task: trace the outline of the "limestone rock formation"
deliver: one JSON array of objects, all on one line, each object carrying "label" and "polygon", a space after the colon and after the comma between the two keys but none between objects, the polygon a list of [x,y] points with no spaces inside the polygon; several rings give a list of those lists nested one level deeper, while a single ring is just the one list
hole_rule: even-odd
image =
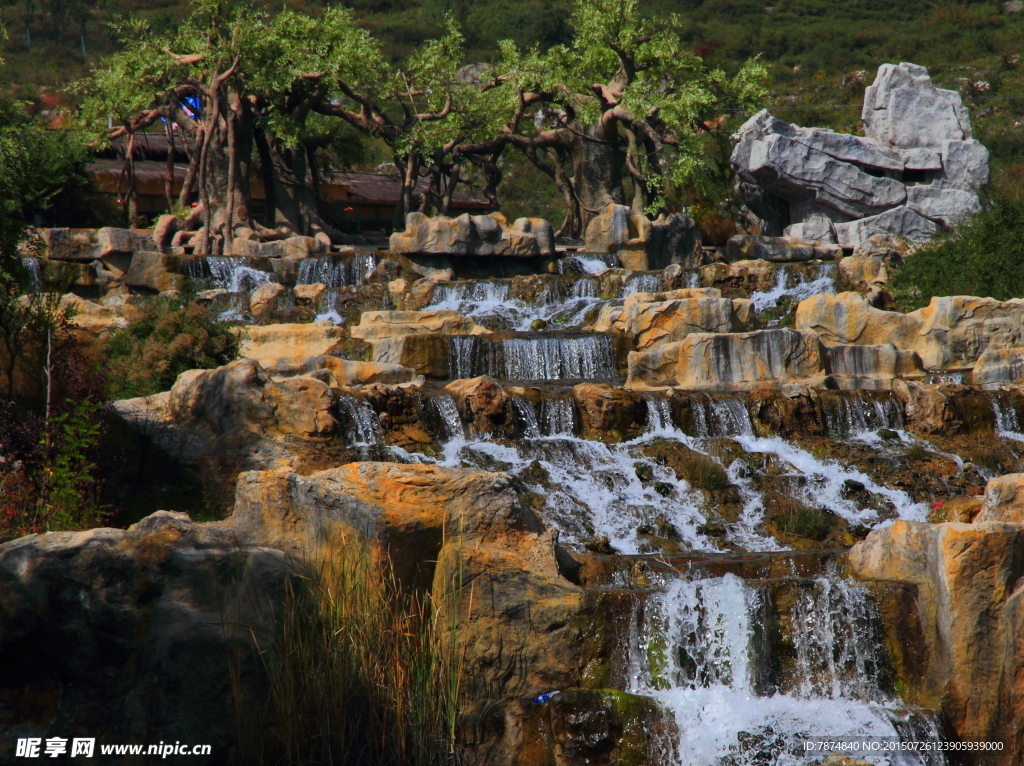
[{"label": "limestone rock formation", "polygon": [[984,389],[997,389],[1003,386],[1018,386],[1024,383],[1024,347],[1017,346],[1008,348],[993,343],[985,351],[978,360],[977,364],[972,372],[972,379],[975,386]]},{"label": "limestone rock formation", "polygon": [[475,323],[471,318],[465,317],[452,310],[430,310],[426,311],[363,311],[359,324],[351,328],[352,337],[370,341],[399,336],[418,335],[476,335],[489,334],[488,330]]},{"label": "limestone rock formation", "polygon": [[854,250],[852,255],[839,261],[838,268],[842,278],[848,286],[857,291],[865,294],[870,304],[879,308],[885,308],[884,304],[888,299],[883,296],[892,270],[899,267],[910,248],[906,241],[891,235],[876,234],[861,242]]},{"label": "limestone rock formation", "polygon": [[61,300],[62,306],[70,307],[73,314],[71,325],[79,349],[89,356],[97,355],[113,331],[127,327],[128,323],[121,306],[107,306],[84,300],[76,295],[70,293],[63,296]]},{"label": "limestone rock formation", "polygon": [[337,350],[345,338],[345,331],[328,320],[306,324],[295,323],[264,325],[248,325],[241,329],[239,354],[240,358],[253,359],[265,367],[280,363],[299,364],[310,358],[330,354]]},{"label": "limestone rock formation", "polygon": [[975,519],[976,522],[1007,522],[1015,524],[1024,524],[1024,474],[1017,473],[997,477],[989,481],[986,487],[983,504],[980,512]]},{"label": "limestone rock formation", "polygon": [[806,240],[834,242],[849,248],[876,234],[893,233],[915,243],[927,241],[936,233],[980,209],[977,191],[988,182],[988,151],[973,138],[969,117],[957,92],[935,88],[925,67],[903,63],[881,65],[873,85],[866,89],[862,118],[866,137],[786,124],[762,110],[738,130],[732,161],[739,178],[739,191],[755,214],[764,220],[766,235],[778,236],[784,233]]},{"label": "limestone rock formation", "polygon": [[846,292],[835,295],[821,294],[800,302],[795,315],[795,328],[817,332],[826,345],[866,345],[892,344],[902,351],[916,351],[926,369],[939,370],[972,368],[987,348],[1010,348],[1024,345],[1024,300],[1015,299],[1003,302],[994,299],[963,296],[934,297],[927,307],[905,314],[873,308],[860,293]]},{"label": "limestone rock formation", "polygon": [[588,252],[613,254],[618,256],[621,265],[624,269],[641,271],[664,268],[675,263],[685,268],[699,267],[701,260],[701,244],[700,235],[694,222],[683,214],[662,215],[652,223],[645,215],[634,214],[629,207],[611,203],[590,221],[585,232],[584,250]]},{"label": "limestone rock formation", "polygon": [[554,234],[550,223],[542,219],[522,218],[510,225],[505,217],[498,213],[475,216],[464,214],[456,218],[441,216],[429,217],[421,213],[410,213],[406,218],[406,231],[391,234],[390,247],[393,252],[403,254],[476,255],[518,257],[550,256],[554,254]]},{"label": "limestone rock formation", "polygon": [[1017,586],[1024,571],[1024,525],[978,520],[971,524],[953,523],[934,524],[900,521],[873,532],[849,551],[848,560],[853,575],[863,580],[908,583],[917,588],[916,614],[896,616],[886,628],[903,646],[914,646],[921,677],[906,680],[905,700],[941,709],[957,738],[964,741],[1002,741],[1006,748],[1000,755],[1009,763],[1018,763],[1024,751],[1020,733],[1024,715],[1024,690],[1019,671],[1024,665],[1024,648],[1019,639],[1021,622],[1024,618],[1024,591]]},{"label": "limestone rock formation", "polygon": [[814,260],[832,260],[842,256],[842,248],[827,242],[807,241],[790,237],[770,237],[746,235],[736,235],[728,240],[726,247],[726,255],[731,261],[763,260],[777,262],[790,262]]},{"label": "limestone rock formation", "polygon": [[628,360],[628,379],[625,387],[639,390],[670,386],[690,390],[747,390],[761,383],[783,380],[811,385],[820,384],[824,378],[823,350],[818,337],[812,332],[782,329],[733,334],[695,333],[678,342],[659,345],[645,351],[630,352]]},{"label": "limestone rock formation", "polygon": [[920,359],[916,352],[898,349],[892,344],[825,347],[827,368],[833,382],[841,389],[876,389],[890,388],[895,378],[922,377],[923,371]]},{"label": "limestone rock formation", "polygon": [[667,293],[645,293],[628,295],[623,307],[604,307],[593,329],[597,332],[618,332],[634,337],[636,350],[644,350],[658,344],[679,341],[691,333],[723,333],[749,331],[757,328],[757,320],[750,300],[744,299],[731,300],[718,297],[685,297],[692,292],[686,289]]}]

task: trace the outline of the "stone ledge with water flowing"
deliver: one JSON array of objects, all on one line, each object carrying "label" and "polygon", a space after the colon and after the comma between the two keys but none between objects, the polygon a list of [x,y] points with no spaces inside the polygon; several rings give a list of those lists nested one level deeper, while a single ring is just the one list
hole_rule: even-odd
[{"label": "stone ledge with water flowing", "polygon": [[[459,567],[454,538],[472,541],[462,572],[475,613],[466,658],[479,682],[467,703],[462,744],[477,763],[526,766],[557,761],[674,766],[791,766],[805,737],[826,733],[922,741],[1003,737],[1020,754],[1013,729],[1024,714],[1024,692],[1016,682],[1020,535],[1024,394],[1020,389],[1020,311],[1016,303],[949,297],[908,315],[882,310],[887,269],[905,254],[881,239],[840,260],[752,260],[706,263],[680,220],[656,228],[690,250],[653,271],[620,269],[643,237],[626,222],[615,253],[558,253],[508,269],[481,256],[451,256],[448,274],[381,252],[142,257],[129,284],[76,301],[81,342],[96,347],[150,295],[172,284],[197,289],[197,299],[238,330],[242,359],[219,369],[184,373],[168,393],[115,403],[116,414],[144,441],[201,474],[234,514],[232,521],[182,527],[182,539],[209,545],[216,531],[246,529],[249,541],[277,552],[365,529],[419,588]],[[49,562],[44,544],[0,546],[0,561],[37,553]],[[901,763],[937,766],[945,760],[913,756]],[[54,264],[36,260],[41,285]]]}]

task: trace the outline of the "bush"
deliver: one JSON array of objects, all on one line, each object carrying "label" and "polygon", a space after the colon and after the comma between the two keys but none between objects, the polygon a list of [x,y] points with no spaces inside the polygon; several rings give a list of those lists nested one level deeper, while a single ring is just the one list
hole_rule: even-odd
[{"label": "bush", "polygon": [[988,296],[1001,300],[1024,296],[1024,194],[996,188],[982,212],[962,223],[936,244],[920,249],[908,258],[892,280],[891,286],[899,309],[906,311],[926,306],[932,297],[956,295]]},{"label": "bush", "polygon": [[108,381],[108,395],[113,399],[146,396],[169,390],[180,373],[188,370],[214,368],[231,362],[237,354],[238,340],[228,327],[214,319],[208,309],[179,295],[154,297],[139,307],[139,316],[126,328],[113,332],[105,347]]}]

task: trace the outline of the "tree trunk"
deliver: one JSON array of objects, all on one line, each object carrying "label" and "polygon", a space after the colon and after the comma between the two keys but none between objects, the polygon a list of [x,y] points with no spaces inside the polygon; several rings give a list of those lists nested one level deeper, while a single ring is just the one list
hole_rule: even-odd
[{"label": "tree trunk", "polygon": [[620,143],[614,123],[609,126],[599,124],[585,130],[585,136],[576,137],[573,146],[573,176],[572,181],[581,209],[581,230],[584,234],[588,224],[608,203],[625,204],[625,196],[623,188],[623,172],[625,165],[625,153]]}]

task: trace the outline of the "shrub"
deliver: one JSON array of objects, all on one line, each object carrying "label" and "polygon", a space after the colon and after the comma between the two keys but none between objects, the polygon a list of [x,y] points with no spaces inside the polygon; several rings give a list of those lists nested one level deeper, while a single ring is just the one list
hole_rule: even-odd
[{"label": "shrub", "polygon": [[680,465],[679,473],[689,484],[695,488],[712,491],[726,489],[729,485],[729,480],[725,470],[719,463],[703,455],[695,453]]},{"label": "shrub", "polygon": [[112,333],[105,347],[107,361],[108,395],[114,399],[151,395],[170,389],[178,375],[186,370],[218,367],[233,360],[237,354],[238,340],[229,327],[217,322],[206,308],[181,295],[162,295],[149,300],[139,307],[140,314],[128,327]]},{"label": "shrub", "polygon": [[1024,194],[997,187],[982,212],[957,226],[937,243],[919,250],[909,257],[892,279],[892,289],[900,310],[911,310],[927,305],[932,297],[955,295],[987,296],[1003,300],[1024,296]]},{"label": "shrub", "polygon": [[[456,762],[455,733],[463,659],[456,645],[458,627],[457,610],[448,602],[439,609],[426,598],[404,592],[389,561],[377,562],[366,552],[349,549],[295,577],[288,585],[273,636],[255,635],[269,683],[265,709],[255,716],[271,722],[270,726],[257,726],[251,737],[239,732],[240,738],[260,756],[249,762],[293,764],[331,763],[340,766],[374,766],[388,764],[431,766]],[[239,720],[253,721],[251,705],[235,673],[232,681]]]}]

